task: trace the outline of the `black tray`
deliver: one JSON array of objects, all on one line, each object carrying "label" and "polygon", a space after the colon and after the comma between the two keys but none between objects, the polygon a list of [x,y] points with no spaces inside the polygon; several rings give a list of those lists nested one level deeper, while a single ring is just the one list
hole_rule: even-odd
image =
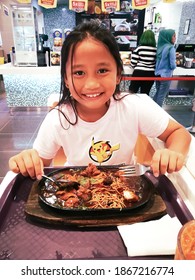
[{"label": "black tray", "polygon": [[[116,226],[97,228],[80,228],[73,226],[52,226],[33,221],[26,217],[24,210],[27,199],[34,181],[28,178],[18,175],[8,186],[0,200],[0,259],[24,260],[39,259],[43,260],[46,259],[173,259],[173,256],[158,256],[138,257],[128,258],[126,249]],[[160,176],[158,180],[150,173],[146,173],[147,178],[153,183],[156,189],[163,198],[167,207],[167,211],[170,216],[177,216],[182,224],[194,218],[193,217],[174,187],[170,180],[165,176]],[[56,170],[48,167],[45,171],[46,174]]]}]

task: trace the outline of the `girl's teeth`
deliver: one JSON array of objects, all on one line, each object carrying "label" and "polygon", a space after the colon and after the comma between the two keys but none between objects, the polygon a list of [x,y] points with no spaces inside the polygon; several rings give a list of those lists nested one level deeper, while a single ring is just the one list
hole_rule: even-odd
[{"label": "girl's teeth", "polygon": [[92,98],[99,96],[101,94],[93,94],[89,95],[86,95],[87,97]]}]

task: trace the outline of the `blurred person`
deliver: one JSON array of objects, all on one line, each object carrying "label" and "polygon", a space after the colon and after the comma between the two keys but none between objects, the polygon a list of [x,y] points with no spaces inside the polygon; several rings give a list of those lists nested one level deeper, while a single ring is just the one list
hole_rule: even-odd
[{"label": "blurred person", "polygon": [[[173,72],[176,67],[176,51],[174,46],[176,39],[176,37],[175,30],[171,29],[165,29],[160,31],[158,39],[157,48],[157,53],[156,64],[155,75],[158,77],[172,77]],[[153,99],[158,105],[162,107],[164,100],[167,95],[168,94],[171,82],[170,80],[166,80],[162,81],[156,81],[156,92],[153,98]]]},{"label": "blurred person", "polygon": [[[146,30],[141,36],[139,43],[139,46],[132,52],[131,59],[131,65],[134,69],[132,76],[133,77],[154,77],[155,75],[156,52],[156,42],[154,32],[151,30]],[[136,93],[140,90],[140,93],[145,93],[149,95],[152,85],[153,87],[154,81],[151,80],[147,81],[132,80],[129,89],[131,92]]]}]

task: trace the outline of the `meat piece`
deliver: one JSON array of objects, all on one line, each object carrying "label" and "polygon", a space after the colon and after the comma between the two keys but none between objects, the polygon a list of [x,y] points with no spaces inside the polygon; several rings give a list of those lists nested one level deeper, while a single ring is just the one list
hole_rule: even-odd
[{"label": "meat piece", "polygon": [[78,191],[77,189],[77,196],[84,201],[86,201],[90,200],[92,196],[91,192],[92,191],[88,189],[80,186],[79,189]]},{"label": "meat piece", "polygon": [[107,176],[108,177],[104,178],[103,183],[106,185],[111,185],[113,183],[113,179],[111,177]]},{"label": "meat piece", "polygon": [[139,200],[139,198],[133,191],[125,190],[124,192],[123,190],[123,195],[125,200],[135,202]]},{"label": "meat piece", "polygon": [[67,201],[66,199],[65,206],[66,207],[74,207],[74,208],[79,206],[79,199],[76,197],[70,197]]},{"label": "meat piece", "polygon": [[99,175],[101,172],[102,171],[98,170],[97,166],[91,163],[89,163],[85,170],[81,171],[80,175],[81,174],[83,176],[90,177]]}]

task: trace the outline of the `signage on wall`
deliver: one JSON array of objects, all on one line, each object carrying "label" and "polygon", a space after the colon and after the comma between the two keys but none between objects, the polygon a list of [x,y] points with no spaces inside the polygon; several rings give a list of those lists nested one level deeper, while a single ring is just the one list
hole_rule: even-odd
[{"label": "signage on wall", "polygon": [[54,29],[53,32],[53,50],[56,51],[61,51],[62,45],[62,30],[60,29]]},{"label": "signage on wall", "polygon": [[[88,0],[88,6],[87,13],[90,14],[94,14],[98,15],[107,14],[113,13],[117,11],[120,11],[120,0]],[[129,1],[122,1],[123,4],[123,2],[125,3]],[[132,0],[128,0],[130,1]]]},{"label": "signage on wall", "polygon": [[69,0],[69,9],[74,11],[78,13],[80,13],[88,10],[88,0]]},{"label": "signage on wall", "polygon": [[120,1],[118,0],[102,0],[101,3],[102,10],[103,12],[112,13],[120,10]]},{"label": "signage on wall", "polygon": [[31,0],[17,0],[18,3],[27,4],[31,4]]},{"label": "signage on wall", "polygon": [[53,51],[50,53],[50,65],[53,66],[59,66],[60,64],[61,59],[60,56],[61,58],[61,53],[56,51],[57,52]]},{"label": "signage on wall", "polygon": [[38,5],[42,6],[43,7],[48,9],[51,8],[56,8],[57,6],[57,0],[38,0]]},{"label": "signage on wall", "polygon": [[132,0],[132,5],[133,9],[137,9],[140,10],[144,9],[148,7],[150,3],[150,0]]},{"label": "signage on wall", "polygon": [[98,15],[101,15],[103,12],[101,6],[101,1],[94,1],[95,4],[94,9],[94,13]]},{"label": "signage on wall", "polygon": [[163,3],[171,3],[176,2],[176,0],[163,0]]}]

